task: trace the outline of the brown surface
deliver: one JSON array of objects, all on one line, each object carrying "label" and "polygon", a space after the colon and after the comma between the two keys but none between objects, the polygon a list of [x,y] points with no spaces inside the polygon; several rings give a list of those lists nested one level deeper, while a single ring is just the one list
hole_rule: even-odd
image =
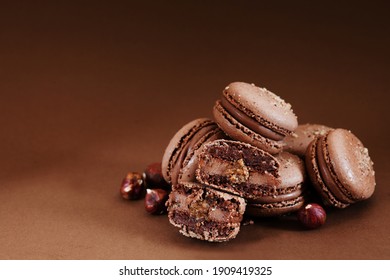
[{"label": "brown surface", "polygon": [[[293,3],[284,5],[262,4],[218,1],[212,6],[176,2],[170,6],[163,4],[128,4],[112,1],[105,3],[60,4],[48,3],[1,4],[0,17],[0,248],[0,259],[314,259],[390,259],[390,202],[388,145],[390,141],[388,104],[389,98],[389,51],[390,47],[388,9],[384,4],[329,6],[310,7]],[[211,116],[212,107],[226,85],[235,80],[253,82],[278,94],[292,105],[300,123],[310,122],[351,129],[369,149],[377,174],[377,189],[371,199],[346,209],[329,212],[326,225],[319,230],[304,231],[292,220],[257,220],[254,225],[243,227],[236,240],[222,244],[211,244],[183,237],[169,224],[166,216],[149,216],[143,209],[143,201],[132,202],[124,201],[119,197],[119,184],[128,171],[142,171],[147,164],[161,159],[163,151],[176,130],[192,119]]]}]

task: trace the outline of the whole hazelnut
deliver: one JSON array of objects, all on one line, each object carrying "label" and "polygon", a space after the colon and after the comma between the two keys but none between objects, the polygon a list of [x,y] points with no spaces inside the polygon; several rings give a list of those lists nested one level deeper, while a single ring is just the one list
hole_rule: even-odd
[{"label": "whole hazelnut", "polygon": [[144,183],[142,177],[142,175],[138,172],[129,172],[122,181],[120,189],[120,193],[123,198],[129,200],[135,200],[140,198],[144,193],[144,188],[145,190]]},{"label": "whole hazelnut", "polygon": [[168,199],[168,193],[166,190],[162,189],[147,189],[146,192],[144,206],[145,204],[145,209],[148,213],[157,215],[165,213],[167,211],[166,202]]},{"label": "whole hazelnut", "polygon": [[147,166],[143,173],[143,177],[145,184],[148,188],[157,188],[168,189],[169,185],[165,180],[162,174],[162,171],[161,162],[154,162],[156,163],[152,163]]},{"label": "whole hazelnut", "polygon": [[298,220],[299,220],[302,225],[309,229],[313,229],[317,228],[321,226],[325,223],[326,219],[326,213],[322,206],[316,203],[310,203],[298,210],[297,215]]}]

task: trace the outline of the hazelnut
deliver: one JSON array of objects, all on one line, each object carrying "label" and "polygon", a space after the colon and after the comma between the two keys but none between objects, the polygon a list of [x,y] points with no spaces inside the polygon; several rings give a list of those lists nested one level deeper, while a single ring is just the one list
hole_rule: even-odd
[{"label": "hazelnut", "polygon": [[148,188],[156,188],[169,189],[169,185],[165,180],[162,174],[162,171],[161,162],[154,162],[156,163],[152,163],[147,166],[143,173],[143,177],[145,184]]},{"label": "hazelnut", "polygon": [[146,192],[145,200],[144,205],[145,203],[145,209],[148,213],[157,215],[165,213],[167,211],[166,202],[168,199],[168,193],[166,190],[162,189],[147,189]]},{"label": "hazelnut", "polygon": [[135,200],[140,198],[144,193],[144,189],[145,189],[143,180],[141,174],[137,172],[129,172],[123,180],[120,189],[120,193],[123,198],[129,200]]},{"label": "hazelnut", "polygon": [[309,229],[313,229],[317,228],[321,226],[325,223],[326,219],[326,213],[322,206],[316,203],[310,203],[298,210],[297,215],[298,220],[299,220],[302,225]]}]

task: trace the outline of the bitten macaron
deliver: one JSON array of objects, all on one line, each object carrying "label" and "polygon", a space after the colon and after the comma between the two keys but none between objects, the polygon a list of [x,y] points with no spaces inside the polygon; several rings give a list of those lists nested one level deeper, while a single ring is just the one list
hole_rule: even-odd
[{"label": "bitten macaron", "polygon": [[206,118],[198,118],[186,124],[175,133],[166,148],[162,160],[162,174],[165,180],[172,185],[176,185],[179,181],[190,182],[195,180],[195,171],[197,167],[197,155],[200,147],[207,142],[227,137],[213,120]]},{"label": "bitten macaron", "polygon": [[258,87],[253,84],[242,82],[233,82],[226,87],[223,91],[221,99],[217,101],[213,109],[213,115],[216,122],[226,134],[235,140],[247,143],[262,149],[272,154],[276,154],[282,150],[283,145],[282,141],[286,135],[292,135],[298,124],[297,118],[292,109],[291,105],[272,92],[264,88]]},{"label": "bitten macaron", "polygon": [[305,158],[308,174],[313,185],[321,197],[325,205],[333,206],[339,208],[344,208],[353,203],[367,199],[372,196],[376,184],[373,163],[369,155],[368,150],[356,136],[351,131],[339,128],[330,131],[325,135],[319,137],[310,144],[307,150]]},{"label": "bitten macaron", "polygon": [[196,177],[199,182],[219,190],[240,196],[249,201],[255,201],[263,196],[265,189],[272,188],[281,184],[279,172],[279,163],[276,158],[267,152],[249,144],[237,141],[229,140],[215,140],[204,145],[198,159],[198,164],[199,168],[196,171]]},{"label": "bitten macaron", "polygon": [[206,187],[194,182],[186,182],[177,184],[170,194],[168,202],[168,217],[171,224],[179,228],[180,233],[186,236],[212,242],[219,242],[228,241],[236,237],[239,231],[245,210],[246,203],[244,199],[238,196],[219,191],[215,189]]}]

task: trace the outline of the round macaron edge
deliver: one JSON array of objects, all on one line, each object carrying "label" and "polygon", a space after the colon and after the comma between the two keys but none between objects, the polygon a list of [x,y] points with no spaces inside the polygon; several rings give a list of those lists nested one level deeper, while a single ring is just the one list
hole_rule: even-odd
[{"label": "round macaron edge", "polygon": [[266,138],[261,135],[256,133],[240,123],[234,118],[222,107],[218,101],[217,101],[213,109],[213,115],[215,121],[225,133],[233,139],[239,141],[245,142],[264,150],[272,154],[276,154],[282,151],[283,146],[282,142],[273,140]]},{"label": "round macaron edge", "polygon": [[286,214],[291,213],[298,210],[305,205],[305,198],[302,194],[296,198],[279,202],[272,203],[256,204],[247,204],[246,210],[246,214],[253,217],[265,217],[280,216]]},{"label": "round macaron edge", "polygon": [[[255,120],[260,124],[273,131],[284,136],[293,134],[293,132],[298,126],[298,122],[297,117],[294,113],[290,104],[274,93],[264,88],[259,87],[252,83],[253,84],[242,82],[232,82],[223,91],[223,96],[230,104],[249,117]],[[267,111],[258,106],[255,106],[255,102],[251,98],[253,94],[260,95],[266,95],[271,98],[275,102],[266,104],[265,105],[272,108],[279,106],[282,108],[284,107],[283,113],[280,113],[276,116],[273,115],[274,110]],[[251,94],[247,96],[246,91]],[[255,99],[259,99],[258,95]]]},{"label": "round macaron edge", "polygon": [[[202,149],[203,145],[209,142],[220,139],[226,139],[227,137],[225,133],[221,130],[217,124],[215,124],[215,128],[204,135],[199,139],[191,149],[191,152],[187,154],[183,161],[178,177],[178,183],[189,182],[194,181],[196,176],[195,172],[197,168],[198,156]],[[193,176],[195,178],[190,178]]]},{"label": "round macaron edge", "polygon": [[318,165],[316,151],[317,153],[317,145],[320,137],[311,142],[307,149],[305,159],[307,170],[308,175],[313,186],[322,199],[325,205],[332,206],[339,208],[345,208],[349,206],[349,203],[344,203],[338,200],[328,188],[322,178],[319,169]]},{"label": "round macaron edge", "polygon": [[[364,146],[360,139],[349,130],[338,128],[327,134],[325,142],[326,144],[325,160],[329,163],[329,169],[335,181],[342,187],[341,190],[345,196],[354,202],[362,201],[372,196],[374,192],[376,183],[375,180],[375,173],[373,167],[373,163],[368,153],[368,149],[364,147]],[[340,161],[348,164],[350,166],[356,163],[361,174],[356,175],[356,172],[351,175],[349,170],[356,170],[356,168],[343,168],[343,163],[340,163]],[[350,145],[350,147],[339,147],[340,144]],[[352,180],[361,179],[356,182]],[[345,138],[341,140],[341,142],[339,138]],[[349,148],[349,152],[345,150]]]},{"label": "round macaron edge", "polygon": [[177,160],[184,147],[187,143],[189,139],[193,137],[202,127],[213,124],[214,123],[211,119],[207,118],[199,118],[191,121],[187,123],[178,130],[170,140],[164,152],[162,159],[162,174],[165,180],[169,183],[171,183],[171,170],[175,163],[175,159]]}]

